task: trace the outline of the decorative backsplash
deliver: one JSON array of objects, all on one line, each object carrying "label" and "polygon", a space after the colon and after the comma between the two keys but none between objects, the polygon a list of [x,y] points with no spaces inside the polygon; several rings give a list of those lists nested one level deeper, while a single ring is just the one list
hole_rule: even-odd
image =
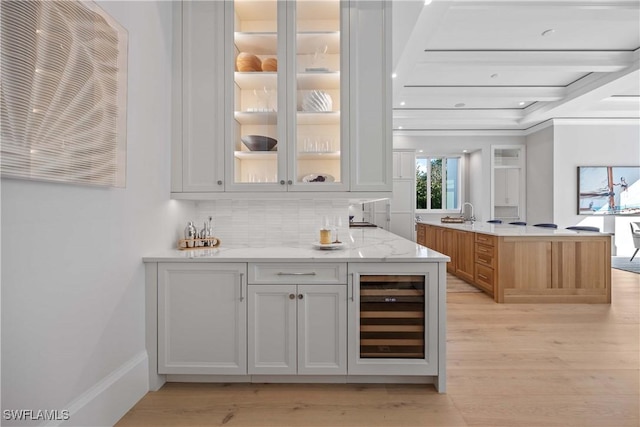
[{"label": "decorative backsplash", "polygon": [[223,200],[190,202],[184,200],[189,217],[184,219],[183,227],[192,220],[199,231],[209,216],[213,216],[213,234],[222,241],[222,246],[231,246],[235,247],[248,245],[262,247],[278,245],[291,246],[305,246],[318,241],[322,218],[326,215],[332,223],[336,217],[340,217],[343,225],[339,229],[339,234],[345,235],[348,230],[349,201],[345,199],[309,199],[305,200]]}]

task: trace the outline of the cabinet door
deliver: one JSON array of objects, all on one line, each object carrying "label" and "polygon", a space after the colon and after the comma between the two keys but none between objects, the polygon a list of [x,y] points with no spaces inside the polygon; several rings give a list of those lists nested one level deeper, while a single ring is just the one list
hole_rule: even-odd
[{"label": "cabinet door", "polygon": [[438,373],[439,343],[439,321],[444,322],[444,317],[439,319],[440,312],[444,315],[444,301],[439,305],[438,263],[390,263],[386,265],[371,263],[350,263],[348,267],[353,283],[348,313],[348,373],[358,375],[434,375]]},{"label": "cabinet door", "polygon": [[447,265],[447,272],[455,274],[457,269],[457,262],[458,256],[456,248],[457,246],[457,236],[455,231],[450,229],[444,229],[442,233],[442,252],[450,257],[451,261]]},{"label": "cabinet door", "polygon": [[347,354],[346,285],[298,285],[298,332],[298,374],[312,374],[343,375],[347,373],[346,358]]},{"label": "cabinet door", "polygon": [[286,191],[286,158],[287,154],[286,105],[286,40],[285,35],[287,3],[274,0],[260,1],[229,1],[212,3],[223,3],[225,8],[225,48],[226,74],[225,97],[228,108],[225,122],[227,149],[225,166],[226,170],[227,188],[233,191]]},{"label": "cabinet door", "polygon": [[218,52],[222,52],[224,47],[223,2],[182,2],[181,32],[178,36],[176,42],[181,40],[182,62],[174,88],[176,93],[181,93],[181,111],[179,101],[176,106],[176,128],[182,131],[182,135],[176,135],[175,147],[173,151],[173,175],[172,192],[216,192],[224,190],[224,68]]},{"label": "cabinet door", "polygon": [[519,202],[520,182],[520,169],[505,169],[506,179],[506,186],[504,196],[505,205],[510,206],[518,206]]},{"label": "cabinet door", "polygon": [[391,107],[392,103],[391,76],[391,1],[359,1],[350,3],[351,10],[349,48],[348,58],[350,71],[349,91],[350,95],[349,117],[350,129],[350,157],[351,191],[392,191],[392,138]]},{"label": "cabinet door", "polygon": [[507,189],[506,191],[507,182],[506,173],[506,169],[494,169],[494,205],[499,206],[506,206],[506,197]]},{"label": "cabinet door", "polygon": [[471,232],[456,231],[456,272],[457,276],[467,281],[472,282],[474,281],[475,254],[475,234]]},{"label": "cabinet door", "polygon": [[296,285],[250,285],[248,295],[248,374],[296,374],[297,370],[296,349],[296,304],[297,298]]},{"label": "cabinet door", "polygon": [[349,123],[349,100],[346,82],[348,78],[347,53],[342,49],[348,47],[348,2],[299,0],[283,2],[288,4],[294,32],[288,35],[287,44],[291,47],[287,57],[288,87],[291,124],[289,136],[288,171],[289,191],[348,191],[349,176],[345,161],[348,136],[345,124]]},{"label": "cabinet door", "polygon": [[158,371],[162,374],[246,374],[246,263],[232,264],[159,263],[158,268]]},{"label": "cabinet door", "polygon": [[411,179],[415,178],[416,167],[415,162],[415,152],[411,151],[393,151],[393,179]]}]

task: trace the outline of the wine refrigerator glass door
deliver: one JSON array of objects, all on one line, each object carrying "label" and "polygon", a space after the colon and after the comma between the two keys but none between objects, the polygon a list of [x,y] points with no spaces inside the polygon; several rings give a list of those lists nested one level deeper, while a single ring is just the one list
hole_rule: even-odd
[{"label": "wine refrigerator glass door", "polygon": [[362,275],[360,279],[360,358],[388,358],[425,359],[425,275]]}]

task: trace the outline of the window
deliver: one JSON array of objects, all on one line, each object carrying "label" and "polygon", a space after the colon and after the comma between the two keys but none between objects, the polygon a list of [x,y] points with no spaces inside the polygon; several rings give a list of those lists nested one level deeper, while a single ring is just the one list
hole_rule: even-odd
[{"label": "window", "polygon": [[458,210],[460,206],[460,185],[461,181],[460,158],[456,157],[416,157],[416,209],[421,210]]}]

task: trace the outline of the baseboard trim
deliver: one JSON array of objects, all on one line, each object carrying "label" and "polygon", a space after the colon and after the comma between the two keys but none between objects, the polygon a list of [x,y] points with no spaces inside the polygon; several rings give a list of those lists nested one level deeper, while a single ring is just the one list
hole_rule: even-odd
[{"label": "baseboard trim", "polygon": [[83,393],[66,406],[70,415],[69,420],[63,421],[49,422],[42,425],[47,427],[62,426],[112,426],[134,406],[149,390],[148,375],[148,357],[146,351],[142,351],[126,362]]}]

